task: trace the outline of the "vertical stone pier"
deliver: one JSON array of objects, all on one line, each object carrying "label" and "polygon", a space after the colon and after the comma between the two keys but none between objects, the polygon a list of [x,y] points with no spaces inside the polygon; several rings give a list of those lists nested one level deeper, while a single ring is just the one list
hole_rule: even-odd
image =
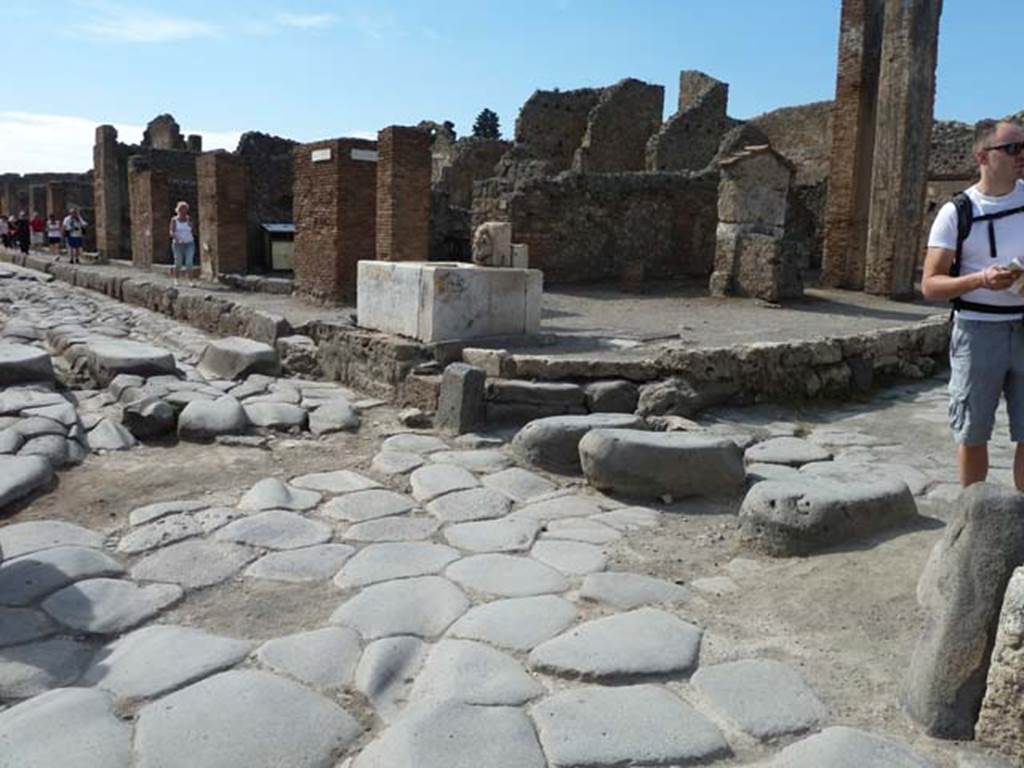
[{"label": "vertical stone pier", "polygon": [[214,279],[219,274],[248,272],[248,223],[246,166],[241,158],[224,150],[201,154],[197,159],[197,178],[199,207],[203,228],[197,252],[203,278]]},{"label": "vertical stone pier", "polygon": [[128,191],[124,187],[119,169],[117,131],[112,125],[99,125],[96,130],[94,150],[94,193],[96,246],[102,258],[122,258],[130,252],[128,235],[123,226],[123,211],[128,202]]},{"label": "vertical stone pier", "polygon": [[378,136],[379,156],[376,185],[376,259],[384,261],[428,261],[430,230],[431,137],[428,132],[415,127],[391,126],[380,131]]},{"label": "vertical stone pier", "polygon": [[171,261],[169,228],[172,206],[167,176],[164,172],[151,168],[140,158],[133,158],[129,173],[131,229],[131,253],[134,266],[143,269],[149,269],[153,263],[166,263]]}]

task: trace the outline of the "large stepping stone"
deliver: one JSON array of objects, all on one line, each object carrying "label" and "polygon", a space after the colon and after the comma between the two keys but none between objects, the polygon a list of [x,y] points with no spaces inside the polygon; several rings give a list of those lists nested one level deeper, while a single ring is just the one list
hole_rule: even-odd
[{"label": "large stepping stone", "polygon": [[473,488],[479,486],[479,482],[472,473],[460,467],[443,464],[433,464],[419,468],[412,473],[410,480],[413,497],[422,502],[428,502],[446,493]]},{"label": "large stepping stone", "polygon": [[218,636],[194,628],[170,625],[154,625],[140,629],[101,648],[90,667],[84,673],[79,684],[98,687],[108,691],[117,698],[131,701],[152,698],[235,665],[246,656],[253,646],[251,642]]},{"label": "large stepping stone", "polygon": [[455,623],[448,632],[449,636],[482,641],[517,651],[529,651],[537,645],[559,634],[574,622],[576,617],[576,608],[570,601],[550,594],[535,597],[515,598],[495,601],[474,607]]},{"label": "large stepping stone", "polygon": [[779,464],[797,467],[810,463],[828,461],[832,459],[832,453],[821,445],[801,438],[784,436],[776,437],[754,445],[747,450],[745,456],[747,463]]},{"label": "large stepping stone", "polygon": [[437,451],[443,451],[448,449],[448,445],[441,439],[433,436],[414,433],[403,433],[389,437],[382,443],[381,450],[402,452],[418,454],[427,454]]},{"label": "large stepping stone", "polygon": [[[10,558],[54,547],[67,546],[79,546],[101,548],[105,540],[101,534],[73,524],[57,520],[41,520],[7,525],[0,527],[0,550],[4,558]],[[3,476],[3,463],[0,459],[0,477]]]},{"label": "large stepping stone", "polygon": [[747,544],[757,550],[773,556],[805,555],[827,547],[852,543],[904,523],[917,515],[916,504],[906,484],[893,478],[880,477],[870,482],[843,482],[820,477],[797,481],[766,481],[755,484],[744,499],[739,514],[742,537]]},{"label": "large stepping stone", "polygon": [[502,554],[482,554],[465,558],[448,567],[445,575],[466,589],[478,593],[506,597],[522,597],[541,594],[563,592],[568,589],[569,583],[563,575],[550,567],[531,559]]},{"label": "large stepping stone", "polygon": [[513,658],[484,644],[470,640],[448,639],[439,641],[432,649],[412,688],[409,701],[417,702],[427,699],[461,701],[468,704],[491,705],[519,705],[544,693],[545,689]]},{"label": "large stepping stone", "polygon": [[390,580],[438,573],[461,555],[456,550],[440,544],[421,542],[376,543],[366,547],[348,561],[334,579],[335,584],[342,588],[353,588]]},{"label": "large stepping stone", "polygon": [[336,471],[313,473],[300,476],[290,481],[290,485],[299,488],[335,495],[351,493],[380,487],[380,483],[348,470],[338,470]]},{"label": "large stepping stone", "polygon": [[198,589],[220,583],[232,577],[257,555],[252,549],[230,543],[193,539],[168,546],[142,559],[131,568],[130,575],[134,580],[174,583],[187,590]]},{"label": "large stepping stone", "polygon": [[578,473],[581,469],[578,447],[583,436],[592,429],[602,428],[643,429],[644,423],[640,417],[624,414],[592,414],[579,416],[556,416],[537,419],[526,424],[516,435],[511,444],[512,450],[525,461],[535,466],[555,472]]},{"label": "large stepping stone", "polygon": [[181,599],[184,591],[177,585],[157,583],[141,586],[132,582],[105,578],[97,578],[76,583],[62,589],[43,601],[42,609],[58,622],[71,629],[97,634],[116,634],[136,626]]},{"label": "large stepping stone", "polygon": [[527,519],[543,522],[564,518],[575,518],[595,516],[600,515],[603,510],[591,499],[583,496],[573,495],[563,495],[526,505],[513,513],[514,518]]},{"label": "large stepping stone", "polygon": [[53,469],[49,461],[43,457],[30,455],[16,456],[0,455],[0,509],[29,495],[38,489],[48,486],[53,477]]},{"label": "large stepping stone", "polygon": [[293,550],[269,553],[248,567],[244,574],[249,577],[295,583],[323,581],[334,576],[355,551],[353,547],[342,544],[322,544]]},{"label": "large stepping stone", "polygon": [[509,497],[513,502],[527,502],[555,491],[558,486],[537,474],[518,467],[511,468],[485,476],[482,481],[485,486],[498,491]]},{"label": "large stepping stone", "polygon": [[330,617],[330,623],[354,628],[366,641],[397,634],[406,634],[431,639],[441,634],[469,608],[469,601],[463,592],[448,580],[437,576],[427,576],[392,581],[369,586],[340,606]]},{"label": "large stepping stone", "polygon": [[7,768],[100,768],[130,768],[132,764],[131,726],[113,713],[113,701],[109,695],[100,691],[75,688],[67,688],[46,693],[0,713],[0,764]]},{"label": "large stepping stone", "polygon": [[[717,728],[690,706],[663,688],[651,685],[609,688],[592,686],[564,691],[546,698],[529,709],[551,768],[638,766],[668,766],[702,764],[729,754],[729,747]],[[835,764],[823,762],[817,768],[834,768]]]},{"label": "large stepping stone", "polygon": [[816,728],[827,716],[827,709],[794,669],[775,660],[741,660],[698,669],[691,682],[719,712],[746,733],[762,741],[770,740],[782,736],[802,733]]},{"label": "large stepping stone", "polygon": [[336,688],[349,684],[361,655],[359,636],[355,631],[342,627],[328,627],[273,639],[263,644],[257,649],[255,657],[261,664],[315,688]]},{"label": "large stepping stone", "polygon": [[820,733],[786,747],[775,758],[760,764],[761,768],[861,768],[936,768],[936,764],[910,749],[907,745],[849,727],[839,726],[825,729]]},{"label": "large stepping stone", "polygon": [[628,610],[651,604],[671,604],[683,602],[689,598],[690,594],[686,588],[672,582],[641,574],[617,572],[593,573],[585,578],[580,590],[580,598],[610,606],[619,610]]},{"label": "large stepping stone", "polygon": [[127,450],[137,445],[137,441],[131,432],[123,426],[109,418],[105,418],[89,431],[86,439],[89,449],[94,452],[102,450],[109,451]]},{"label": "large stepping stone", "polygon": [[190,537],[200,535],[203,531],[199,522],[189,514],[171,514],[160,518],[131,530],[120,539],[117,546],[118,553],[135,554],[177,542]]},{"label": "large stepping stone", "polygon": [[603,571],[607,566],[607,556],[601,548],[590,544],[564,540],[546,539],[536,542],[533,546],[530,553],[532,557],[564,573],[571,575],[580,575]]},{"label": "large stepping stone", "polygon": [[322,696],[298,684],[265,672],[245,670],[221,673],[165,697],[143,708],[138,715],[135,740],[137,768],[228,768],[323,768],[332,764],[334,757],[353,742],[362,732],[361,725],[344,710]]},{"label": "large stepping stone", "polygon": [[472,488],[446,494],[427,504],[426,510],[445,523],[454,523],[503,517],[511,511],[512,501],[502,493],[488,488]]},{"label": "large stepping stone", "polygon": [[393,768],[397,766],[414,766],[418,768],[480,768],[487,766],[506,768],[544,768],[547,764],[530,721],[519,708],[474,706],[454,701],[435,702],[427,701],[409,708],[403,717],[367,746],[353,761],[352,768]]},{"label": "large stepping stone", "polygon": [[327,542],[332,536],[331,528],[322,523],[305,518],[295,513],[282,510],[270,510],[236,520],[216,532],[215,538],[222,541],[230,541],[245,545],[277,550],[291,550]]},{"label": "large stepping stone", "polygon": [[686,675],[696,666],[702,637],[701,630],[669,613],[655,608],[641,608],[633,611],[590,621],[536,647],[528,657],[531,668],[564,676],[593,680],[617,680],[650,675]]},{"label": "large stepping stone", "polygon": [[121,575],[124,571],[123,566],[111,557],[99,550],[78,546],[64,546],[33,553],[13,559],[7,559],[0,563],[0,604],[11,606],[26,606],[73,582],[96,577]]},{"label": "large stepping stone", "polygon": [[22,699],[32,697],[51,689],[72,685],[78,680],[92,658],[95,650],[92,645],[69,638],[59,637],[6,648],[0,654],[0,699]]},{"label": "large stepping stone", "polygon": [[464,550],[481,553],[525,551],[533,545],[541,526],[539,522],[522,519],[502,519],[500,520],[480,521],[449,525],[444,530],[444,535],[449,544]]},{"label": "large stepping stone", "polygon": [[0,342],[0,388],[30,382],[52,382],[54,378],[54,372],[49,354],[43,349],[29,345],[6,342]]},{"label": "large stepping stone", "polygon": [[178,417],[178,437],[188,440],[211,440],[222,435],[233,435],[242,434],[248,429],[249,421],[243,408],[235,398],[226,395],[213,400],[195,400],[187,404]]},{"label": "large stepping stone", "polygon": [[142,439],[154,438],[173,432],[177,422],[175,407],[155,396],[149,396],[127,403],[122,409],[122,422],[124,426],[135,438]]},{"label": "large stepping stone", "polygon": [[361,424],[361,418],[359,412],[346,400],[342,398],[325,401],[324,403],[309,413],[309,428],[312,433],[317,436],[345,431],[357,431]]},{"label": "large stepping stone", "polygon": [[666,495],[678,498],[693,496],[717,496],[737,493],[745,487],[745,474],[742,453],[733,441],[719,437],[678,432],[652,432],[630,429],[593,429],[579,441],[579,454],[583,472],[589,484],[600,490],[640,498],[659,498]]},{"label": "large stepping stone", "polygon": [[0,608],[0,648],[41,639],[55,634],[57,628],[42,612],[27,608]]},{"label": "large stepping stone", "polygon": [[428,456],[431,462],[457,465],[471,471],[479,473],[491,473],[506,469],[512,465],[512,460],[504,451],[489,449],[482,449],[478,450],[442,451],[432,453]]},{"label": "large stepping stone", "polygon": [[356,669],[354,687],[366,696],[379,716],[386,722],[391,721],[400,711],[405,702],[415,676],[425,659],[429,645],[418,638],[409,636],[381,638],[368,645]]},{"label": "large stepping stone", "polygon": [[106,387],[118,375],[123,373],[134,374],[145,377],[167,374],[173,376],[176,372],[174,356],[168,350],[148,344],[125,340],[111,340],[107,341],[91,341],[88,345],[88,365],[91,373],[101,387]]},{"label": "large stepping stone", "polygon": [[255,373],[276,377],[280,372],[280,364],[277,353],[273,347],[267,344],[246,338],[234,336],[215,340],[208,343],[201,354],[198,364],[199,371],[208,378],[233,380]]},{"label": "large stepping stone", "polygon": [[561,539],[601,545],[612,543],[622,538],[622,533],[608,525],[586,518],[560,518],[547,523],[541,539]]},{"label": "large stepping stone", "polygon": [[390,516],[355,524],[346,529],[342,537],[346,540],[364,542],[385,542],[422,541],[431,537],[440,527],[440,522],[429,516]]},{"label": "large stepping stone", "polygon": [[256,511],[281,510],[304,511],[312,508],[320,502],[321,495],[314,491],[290,487],[276,478],[266,478],[257,482],[242,498],[238,505],[240,509]]},{"label": "large stepping stone", "polygon": [[302,430],[307,427],[309,419],[307,411],[299,406],[286,403],[243,403],[243,409],[248,419],[249,423],[253,426],[277,431]]},{"label": "large stepping stone", "polygon": [[353,522],[361,522],[404,513],[416,508],[416,502],[407,496],[385,489],[370,489],[351,493],[332,499],[325,504],[320,511],[322,515],[334,520]]}]

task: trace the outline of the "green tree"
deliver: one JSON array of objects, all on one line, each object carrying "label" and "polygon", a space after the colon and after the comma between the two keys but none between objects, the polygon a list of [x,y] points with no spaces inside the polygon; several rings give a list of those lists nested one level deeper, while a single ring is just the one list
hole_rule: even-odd
[{"label": "green tree", "polygon": [[489,108],[484,108],[477,116],[473,126],[472,135],[477,138],[497,139],[501,138],[501,135],[498,115]]}]

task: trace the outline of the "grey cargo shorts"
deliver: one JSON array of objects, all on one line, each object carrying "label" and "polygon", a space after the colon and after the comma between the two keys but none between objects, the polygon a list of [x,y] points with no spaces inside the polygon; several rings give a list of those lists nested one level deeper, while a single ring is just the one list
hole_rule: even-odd
[{"label": "grey cargo shorts", "polygon": [[949,421],[956,443],[966,445],[986,444],[991,437],[1000,394],[1005,394],[1012,442],[1024,442],[1024,324],[1020,321],[984,321],[955,318],[950,344]]}]

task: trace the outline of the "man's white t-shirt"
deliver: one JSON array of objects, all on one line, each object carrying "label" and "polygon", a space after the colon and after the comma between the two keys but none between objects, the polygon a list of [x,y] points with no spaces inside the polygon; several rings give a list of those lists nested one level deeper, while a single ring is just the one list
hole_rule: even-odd
[{"label": "man's white t-shirt", "polygon": [[[974,221],[969,235],[963,245],[960,275],[976,273],[996,264],[1006,266],[1015,257],[1024,263],[1024,212],[992,221],[995,235],[997,257],[993,260],[991,253],[988,221]],[[988,321],[1011,321],[1024,319],[1024,298],[1010,290],[996,291],[982,288],[965,293],[960,297],[966,301],[1001,306],[1021,306],[1021,314],[1001,314],[985,313],[968,310],[957,310],[957,316],[964,319]],[[1018,181],[1013,191],[1004,196],[994,197],[984,195],[973,186],[964,191],[972,203],[975,217],[1024,206],[1024,181]],[[957,239],[957,216],[954,204],[950,201],[943,205],[933,222],[927,246],[955,251]]]}]

